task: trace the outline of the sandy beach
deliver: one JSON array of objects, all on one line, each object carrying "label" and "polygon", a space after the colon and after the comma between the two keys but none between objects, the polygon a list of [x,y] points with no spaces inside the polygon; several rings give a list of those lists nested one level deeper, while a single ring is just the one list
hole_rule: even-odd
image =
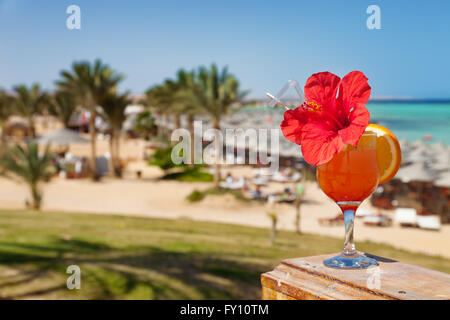
[{"label": "sandy beach", "polygon": [[[48,210],[102,214],[113,214],[172,219],[183,218],[195,220],[219,222],[269,228],[270,220],[266,213],[267,209],[264,204],[243,202],[235,199],[232,195],[218,196],[210,196],[198,203],[190,203],[184,198],[195,189],[201,190],[210,187],[210,183],[192,183],[158,180],[162,173],[159,168],[149,166],[143,161],[135,161],[129,163],[123,180],[104,178],[100,183],[94,183],[87,179],[77,180],[53,179],[45,188],[43,209]],[[356,219],[356,241],[367,240],[380,243],[386,243],[398,248],[450,258],[450,226],[444,224],[439,232],[407,228],[402,228],[396,225],[387,228],[365,226],[360,219]],[[306,183],[305,203],[302,205],[301,228],[303,232],[325,235],[343,239],[344,226],[327,227],[319,225],[318,218],[335,216],[339,211],[338,207],[322,193],[315,182]],[[29,196],[26,186],[0,177],[0,208],[20,209],[24,207],[24,199]],[[294,230],[295,210],[293,205],[281,204],[276,207],[279,218],[278,228],[286,230]],[[251,168],[244,166],[224,169],[236,175],[251,176]],[[281,190],[289,184],[271,183],[269,188],[263,188],[264,192]],[[142,180],[135,179],[136,170],[142,170]],[[361,207],[371,209],[370,204],[366,200]],[[130,158],[134,152],[128,151]],[[393,215],[386,210],[385,214]]]}]

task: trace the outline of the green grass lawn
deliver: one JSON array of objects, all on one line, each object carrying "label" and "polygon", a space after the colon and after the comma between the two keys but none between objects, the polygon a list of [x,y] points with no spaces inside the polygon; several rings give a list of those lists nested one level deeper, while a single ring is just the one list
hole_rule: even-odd
[{"label": "green grass lawn", "polygon": [[[258,299],[260,295],[259,277],[261,273],[272,269],[281,259],[337,252],[341,250],[343,241],[325,237],[310,235],[300,235],[290,232],[280,232],[275,248],[268,245],[268,230],[263,229],[212,223],[202,223],[185,220],[166,220],[52,212],[40,212],[0,210],[0,298],[141,299]],[[394,249],[386,245],[361,242],[356,247],[366,252],[450,273],[450,260],[437,257],[427,256]],[[81,290],[67,290],[66,285],[66,267],[73,264],[80,266],[82,273]]]},{"label": "green grass lawn", "polygon": [[162,180],[172,180],[188,182],[211,182],[213,181],[213,177],[210,173],[204,172],[201,169],[198,168],[194,169],[188,169],[170,173],[167,174],[162,177]]}]

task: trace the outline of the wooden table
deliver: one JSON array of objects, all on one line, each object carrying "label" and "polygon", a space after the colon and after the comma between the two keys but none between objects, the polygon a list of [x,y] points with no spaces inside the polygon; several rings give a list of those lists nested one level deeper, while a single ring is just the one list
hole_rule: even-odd
[{"label": "wooden table", "polygon": [[342,270],[330,268],[323,265],[322,261],[337,254],[325,255],[283,260],[273,271],[261,274],[262,292],[262,299],[267,300],[337,300],[374,299],[393,300],[450,299],[450,275],[448,274],[375,256],[367,255],[378,260],[379,266],[367,269],[353,270]]}]

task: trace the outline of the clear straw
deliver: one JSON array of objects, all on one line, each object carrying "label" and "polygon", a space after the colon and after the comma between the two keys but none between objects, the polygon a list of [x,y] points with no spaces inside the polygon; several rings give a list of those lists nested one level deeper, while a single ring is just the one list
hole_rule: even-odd
[{"label": "clear straw", "polygon": [[271,103],[270,101],[269,106],[273,107],[278,104],[285,108],[286,110],[290,110],[290,108],[283,103],[277,98],[271,94],[267,92],[266,95],[271,99]]},{"label": "clear straw", "polygon": [[283,104],[281,100],[289,90],[292,86],[294,88],[298,95],[300,99],[300,104],[304,102],[304,97],[303,92],[298,83],[296,80],[288,80],[288,81],[278,93],[276,96],[271,95],[273,94],[267,93],[267,95],[271,100],[269,104],[270,107],[273,107],[278,104],[282,106],[286,109],[290,109],[284,104]]}]

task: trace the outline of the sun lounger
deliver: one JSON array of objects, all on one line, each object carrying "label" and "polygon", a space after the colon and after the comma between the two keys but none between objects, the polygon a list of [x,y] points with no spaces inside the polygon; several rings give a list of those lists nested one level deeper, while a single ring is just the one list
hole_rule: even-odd
[{"label": "sun lounger", "polygon": [[258,200],[258,199],[262,199],[264,198],[262,192],[252,191],[250,191],[249,194],[251,199]]},{"label": "sun lounger", "polygon": [[278,171],[274,173],[271,178],[272,181],[281,182],[287,182],[287,176],[282,175],[282,173]]},{"label": "sun lounger", "polygon": [[256,185],[267,185],[269,181],[266,177],[256,177],[258,178],[255,178],[251,181]]},{"label": "sun lounger", "polygon": [[441,226],[439,218],[436,216],[418,216],[417,219],[417,224],[419,227],[420,228],[430,230],[434,230],[439,231]]},{"label": "sun lounger", "polygon": [[236,181],[229,183],[231,182],[224,181],[219,183],[219,186],[223,188],[234,190],[236,190],[240,189],[244,187],[246,183],[244,178],[241,177]]},{"label": "sun lounger", "polygon": [[253,175],[256,176],[272,176],[275,172],[278,172],[270,168],[258,168],[253,170]]},{"label": "sun lounger", "polygon": [[365,225],[374,226],[389,226],[392,224],[392,220],[388,217],[384,215],[367,215],[363,217],[363,222]]},{"label": "sun lounger", "polygon": [[318,221],[320,225],[325,226],[332,226],[343,225],[344,223],[344,217],[342,213],[338,213],[334,218],[319,218]]},{"label": "sun lounger", "polygon": [[359,208],[356,212],[356,218],[362,218],[366,216],[373,215],[373,214],[370,210],[362,208]]},{"label": "sun lounger", "polygon": [[296,196],[295,194],[292,194],[288,195],[281,195],[279,198],[278,202],[292,203],[296,200]]},{"label": "sun lounger", "polygon": [[272,181],[281,182],[295,182],[301,179],[301,173],[297,172],[296,172],[291,176],[286,176],[281,173],[282,172],[276,171],[271,178]]},{"label": "sun lounger", "polygon": [[290,177],[290,181],[293,182],[299,181],[301,178],[301,174],[300,172],[296,172]]},{"label": "sun lounger", "polygon": [[417,212],[415,209],[411,208],[397,208],[395,212],[395,221],[401,225],[402,226],[416,226],[417,224]]}]

